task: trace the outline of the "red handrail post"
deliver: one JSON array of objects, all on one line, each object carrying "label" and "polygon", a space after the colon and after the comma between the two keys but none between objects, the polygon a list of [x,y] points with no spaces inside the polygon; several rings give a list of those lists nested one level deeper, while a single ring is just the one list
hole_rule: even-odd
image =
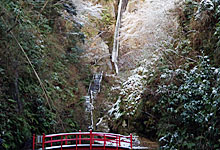
[{"label": "red handrail post", "polygon": [[118,136],[116,136],[116,144],[117,150],[118,150]]},{"label": "red handrail post", "polygon": [[90,130],[90,150],[92,150],[92,130]]},{"label": "red handrail post", "polygon": [[119,137],[119,148],[121,146],[120,135]]},{"label": "red handrail post", "polygon": [[63,140],[63,136],[61,136],[61,150],[62,150]]},{"label": "red handrail post", "polygon": [[35,150],[35,134],[33,134],[33,150]]},{"label": "red handrail post", "polygon": [[51,136],[51,148],[52,146],[52,142],[53,144],[52,140],[53,140]]},{"label": "red handrail post", "polygon": [[44,150],[45,146],[45,133],[43,133],[43,141],[42,146],[42,150]]},{"label": "red handrail post", "polygon": [[77,150],[77,134],[76,136],[76,150]]},{"label": "red handrail post", "polygon": [[104,150],[105,150],[106,140],[106,135],[104,133]]},{"label": "red handrail post", "polygon": [[77,150],[77,142],[78,144],[77,139],[77,134],[76,137],[76,150]]},{"label": "red handrail post", "polygon": [[130,142],[131,150],[132,150],[132,134],[130,134]]},{"label": "red handrail post", "polygon": [[81,130],[79,130],[79,134],[80,132],[79,137],[79,144],[81,144]]}]

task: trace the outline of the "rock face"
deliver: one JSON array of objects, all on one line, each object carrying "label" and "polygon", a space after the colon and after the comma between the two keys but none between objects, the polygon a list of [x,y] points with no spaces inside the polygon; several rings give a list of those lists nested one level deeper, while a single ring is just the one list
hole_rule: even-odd
[{"label": "rock face", "polygon": [[[70,18],[82,25],[82,30],[85,35],[86,35],[85,42],[84,46],[85,52],[82,57],[83,57],[85,62],[89,64],[91,64],[93,73],[99,72],[103,70],[103,71],[107,72],[112,69],[112,67],[110,61],[110,55],[112,48],[112,39],[114,31],[114,20],[113,15],[114,9],[113,2],[109,2],[102,0],[92,1],[94,0],[68,0],[76,6],[77,15],[71,15]],[[112,21],[112,25],[110,25],[111,23]]]}]

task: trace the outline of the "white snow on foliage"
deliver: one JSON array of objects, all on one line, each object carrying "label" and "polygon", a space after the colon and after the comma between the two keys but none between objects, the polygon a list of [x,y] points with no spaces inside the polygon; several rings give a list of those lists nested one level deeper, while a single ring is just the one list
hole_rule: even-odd
[{"label": "white snow on foliage", "polygon": [[120,118],[122,114],[119,109],[120,109],[121,98],[120,96],[114,105],[113,105],[112,109],[111,109],[107,112],[111,115],[114,115],[115,119],[116,119]]},{"label": "white snow on foliage", "polygon": [[[84,35],[85,38],[82,47],[85,50],[81,57],[83,59],[84,63],[90,64],[94,64],[96,65],[92,65],[91,69],[94,74],[102,65],[106,65],[107,61],[106,61],[109,56],[109,49],[107,44],[104,40],[101,35],[106,32],[102,31],[100,33],[100,21],[102,20],[103,10],[106,10],[105,5],[102,6],[100,2],[92,0],[62,0],[64,4],[65,4],[71,8],[67,9],[62,12],[63,17],[70,21],[76,22],[78,27],[79,25],[81,29],[81,31]],[[68,12],[69,9],[74,11],[75,13]]]},{"label": "white snow on foliage", "polygon": [[[144,0],[146,1],[140,0],[130,0],[126,11],[123,15],[120,32],[120,49],[127,52],[124,53],[130,54],[130,57],[135,57],[135,61],[144,59],[143,56],[146,55],[152,55],[150,46],[154,46],[159,42],[167,38],[167,34],[166,29],[170,29],[170,23],[173,24],[173,18],[170,18],[168,14],[170,9],[174,8],[174,3],[178,0]],[[176,28],[173,25],[172,28]],[[129,52],[132,51],[133,53]]]},{"label": "white snow on foliage", "polygon": [[208,10],[213,10],[214,9],[214,5],[212,1],[210,0],[202,0],[200,3],[200,5]]},{"label": "white snow on foliage", "polygon": [[83,25],[87,23],[91,23],[89,21],[89,17],[94,17],[100,19],[101,19],[101,15],[102,11],[103,10],[102,5],[96,4],[95,6],[92,2],[81,0],[71,0],[74,5],[76,6],[77,16],[73,16],[73,17],[75,20],[76,21]]},{"label": "white snow on foliage", "polygon": [[[126,63],[130,66],[132,66],[133,61],[136,66],[131,72],[131,74],[126,80],[121,82],[121,89],[114,89],[119,90],[120,96],[120,101],[118,100],[115,105],[111,110],[109,114],[114,114],[116,119],[122,115],[134,115],[141,101],[143,92],[146,90],[149,75],[150,76],[154,76],[154,70],[155,62],[160,58],[161,50],[161,43],[164,42],[168,43],[171,39],[167,32],[168,31],[172,32],[172,30],[175,30],[178,26],[174,17],[171,17],[169,10],[175,7],[175,2],[178,0],[130,0],[126,11],[123,15],[120,32],[120,51],[122,55],[119,59],[119,63],[121,63],[121,68],[127,68]],[[120,107],[114,107],[117,105],[118,106],[120,103]],[[164,73],[164,78],[166,77]]]},{"label": "white snow on foliage", "polygon": [[196,19],[201,19],[202,17],[202,12],[206,11],[210,11],[214,10],[215,6],[213,2],[210,0],[202,0],[199,4],[199,6],[197,12],[195,14]]},{"label": "white snow on foliage", "polygon": [[[115,119],[117,119],[121,117],[124,114],[129,115],[127,116],[134,115],[137,109],[137,108],[141,101],[141,96],[145,90],[145,87],[147,83],[147,79],[146,81],[147,76],[152,73],[154,69],[152,65],[155,61],[157,61],[159,57],[152,59],[153,60],[150,64],[148,60],[143,60],[141,63],[141,65],[132,71],[132,75],[125,81],[121,83],[121,88],[119,89],[111,89],[114,90],[119,90],[120,96],[119,98],[113,106],[111,110],[109,112],[110,115],[114,115]],[[123,109],[120,108],[124,107],[123,108]]]}]

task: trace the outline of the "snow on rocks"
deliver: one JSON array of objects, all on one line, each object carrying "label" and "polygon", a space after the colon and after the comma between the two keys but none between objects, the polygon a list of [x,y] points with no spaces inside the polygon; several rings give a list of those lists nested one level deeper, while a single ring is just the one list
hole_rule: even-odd
[{"label": "snow on rocks", "polygon": [[77,21],[81,23],[81,24],[90,23],[89,21],[89,17],[91,16],[96,18],[101,19],[102,7],[103,6],[98,4],[94,5],[92,2],[80,0],[71,0],[72,2],[76,7],[77,14],[76,17],[74,17]]}]

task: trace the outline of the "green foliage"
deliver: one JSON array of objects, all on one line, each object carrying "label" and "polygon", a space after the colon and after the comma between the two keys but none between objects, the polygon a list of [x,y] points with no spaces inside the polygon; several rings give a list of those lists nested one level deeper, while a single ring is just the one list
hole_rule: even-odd
[{"label": "green foliage", "polygon": [[[160,115],[161,117],[159,120],[157,129],[159,129],[157,133],[160,138],[160,142],[163,149],[171,150],[172,149],[215,149],[220,147],[218,139],[220,135],[219,121],[220,89],[220,68],[215,68],[210,66],[208,57],[202,57],[201,62],[192,69],[188,70],[186,69],[168,70],[162,71],[165,73],[161,75],[161,78],[168,77],[165,80],[164,84],[161,84],[158,89],[158,93],[162,95],[160,99],[153,109],[155,113]],[[173,77],[174,74],[176,78],[179,82],[173,82],[167,84],[166,80],[170,80],[169,77]]]},{"label": "green foliage", "polygon": [[[20,0],[0,0],[0,64],[0,123],[0,136],[3,140],[3,146],[7,149],[22,149],[24,143],[30,139],[33,134],[51,133],[58,132],[72,131],[77,129],[75,106],[83,94],[78,92],[79,84],[82,86],[89,86],[81,80],[87,79],[89,75],[88,67],[81,64],[80,55],[82,52],[80,45],[84,41],[84,36],[80,31],[80,27],[74,22],[69,23],[67,28],[67,21],[62,18],[59,13],[62,7],[61,3],[56,3],[60,0],[53,1],[49,1],[47,5],[42,9],[46,1]],[[49,100],[49,103],[46,99],[42,89],[33,71],[17,43],[9,31],[13,32],[16,37],[28,56],[41,79],[46,89]],[[73,35],[72,33],[78,33]]]},{"label": "green foliage", "polygon": [[102,22],[105,27],[106,27],[110,26],[114,24],[114,20],[112,15],[108,12],[111,12],[107,10],[107,7],[104,11],[103,9],[102,16]]},{"label": "green foliage", "polygon": [[220,1],[216,0],[206,1],[208,0],[201,1],[200,3],[195,0],[186,0],[181,11],[179,15],[179,22],[185,34],[185,36],[191,40],[191,45],[193,49],[199,51],[203,49],[206,55],[210,56],[211,59],[213,64],[219,65],[220,63],[218,58],[220,54],[219,45],[219,36],[220,38],[219,28],[220,6],[219,8]]}]

